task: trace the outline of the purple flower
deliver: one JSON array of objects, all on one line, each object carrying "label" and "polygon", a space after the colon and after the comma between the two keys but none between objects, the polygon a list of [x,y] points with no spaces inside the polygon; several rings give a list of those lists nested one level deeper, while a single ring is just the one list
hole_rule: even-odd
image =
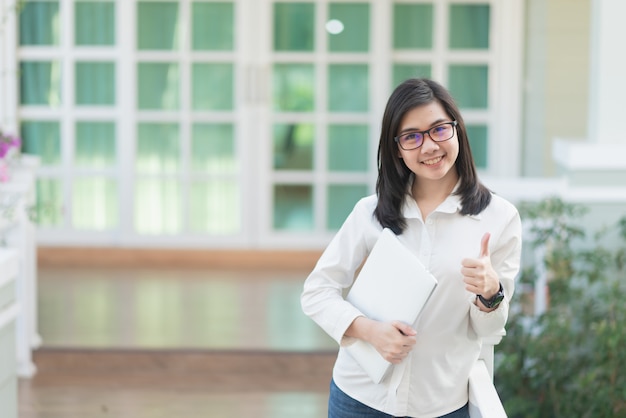
[{"label": "purple flower", "polygon": [[5,135],[0,130],[0,159],[4,158],[7,155],[11,148],[15,148],[19,149],[21,146],[21,140],[18,136],[12,135]]},{"label": "purple flower", "polygon": [[11,146],[9,143],[2,140],[1,142],[0,140],[0,159],[4,158],[8,152],[11,147]]}]

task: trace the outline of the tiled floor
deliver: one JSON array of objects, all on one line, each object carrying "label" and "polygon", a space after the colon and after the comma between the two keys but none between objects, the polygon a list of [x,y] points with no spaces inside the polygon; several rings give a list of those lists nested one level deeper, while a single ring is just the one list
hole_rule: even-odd
[{"label": "tiled floor", "polygon": [[20,381],[20,418],[77,418],[106,417],[126,418],[205,417],[325,417],[327,390],[336,344],[300,312],[299,296],[307,271],[278,271],[185,269],[109,268],[96,269],[49,267],[39,271],[39,329],[44,346],[34,354],[39,371],[33,379]]}]

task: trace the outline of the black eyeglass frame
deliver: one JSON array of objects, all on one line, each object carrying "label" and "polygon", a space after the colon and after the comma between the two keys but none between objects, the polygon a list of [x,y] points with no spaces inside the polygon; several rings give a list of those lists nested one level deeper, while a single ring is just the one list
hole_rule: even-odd
[{"label": "black eyeglass frame", "polygon": [[[423,145],[426,133],[434,142],[444,142],[450,139],[454,136],[455,132],[455,128],[458,127],[458,122],[455,120],[450,122],[445,122],[432,127],[428,130],[422,131],[413,131],[407,132],[394,138],[394,141],[404,150],[413,150],[419,148]],[[402,146],[400,139],[402,137],[411,134],[422,134],[423,139],[421,143],[417,147],[407,149]],[[443,139],[437,139],[431,135],[431,131],[440,127],[444,125],[452,125],[453,129],[452,130],[452,134],[449,138]]]}]

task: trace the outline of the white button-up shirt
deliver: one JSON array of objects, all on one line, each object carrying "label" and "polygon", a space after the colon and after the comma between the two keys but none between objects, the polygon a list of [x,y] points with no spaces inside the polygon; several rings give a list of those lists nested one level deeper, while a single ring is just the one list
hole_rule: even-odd
[{"label": "white button-up shirt", "polygon": [[[371,250],[383,228],[373,214],[378,199],[373,195],[360,200],[324,252],[305,283],[301,299],[303,311],[341,345],[333,372],[333,378],[340,389],[353,398],[373,408],[395,416],[438,417],[462,407],[468,400],[468,381],[470,372],[480,353],[482,338],[501,332],[508,317],[509,302],[514,290],[514,280],[520,267],[521,245],[521,222],[516,207],[495,194],[488,207],[478,215],[460,215],[460,197],[451,195],[424,220],[414,199],[408,194],[402,210],[408,226],[398,238],[421,259],[421,263],[438,279],[438,285],[413,327],[417,332],[417,342],[410,354],[402,363],[393,367],[380,384],[373,383],[362,369],[342,347],[350,344],[352,339],[343,335],[355,318],[364,315],[342,297],[353,282],[355,273]],[[480,251],[481,237],[487,232],[491,233],[489,248],[492,265],[504,289],[505,298],[498,308],[489,313],[480,311],[474,303],[475,295],[465,290],[461,272],[461,260],[465,258],[477,258]]]}]

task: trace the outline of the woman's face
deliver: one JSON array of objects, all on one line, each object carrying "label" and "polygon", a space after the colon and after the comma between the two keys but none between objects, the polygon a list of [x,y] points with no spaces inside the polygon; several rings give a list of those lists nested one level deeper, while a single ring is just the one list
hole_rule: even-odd
[{"label": "woman's face", "polygon": [[[453,136],[444,142],[434,142],[429,134],[424,134],[423,144],[418,148],[404,151],[398,144],[398,156],[403,159],[406,165],[416,176],[421,181],[438,181],[449,180],[456,183],[458,176],[455,165],[459,152],[459,143],[455,126]],[[411,131],[426,131],[445,122],[452,122],[452,120],[438,101],[432,102],[412,109],[405,114],[400,124],[398,136]]]}]

